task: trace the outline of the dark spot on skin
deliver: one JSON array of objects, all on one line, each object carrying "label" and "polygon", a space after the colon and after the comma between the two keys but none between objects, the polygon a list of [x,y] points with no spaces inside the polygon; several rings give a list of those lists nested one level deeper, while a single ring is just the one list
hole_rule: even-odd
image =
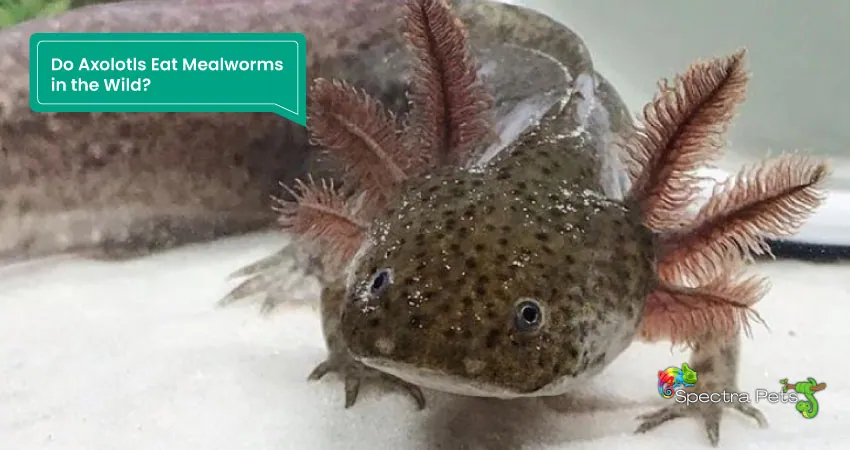
[{"label": "dark spot on skin", "polygon": [[370,328],[377,328],[380,324],[380,320],[377,318],[373,318],[375,317],[368,319],[367,324]]},{"label": "dark spot on skin", "polygon": [[548,175],[547,176],[552,174],[552,170],[548,167],[543,167],[542,169],[541,167],[541,171],[544,175]]},{"label": "dark spot on skin", "polygon": [[477,261],[473,258],[467,258],[465,261],[465,265],[467,268],[472,270],[473,269],[477,268]]},{"label": "dark spot on skin", "polygon": [[471,307],[473,304],[473,298],[470,296],[467,295],[462,298],[462,303],[467,307]]},{"label": "dark spot on skin", "polygon": [[542,242],[545,242],[549,240],[549,235],[546,233],[541,232],[537,232],[534,236],[536,239]]},{"label": "dark spot on skin", "polygon": [[486,288],[483,286],[478,285],[475,289],[476,294],[481,297],[482,297],[486,295]]},{"label": "dark spot on skin", "polygon": [[483,244],[477,243],[474,248],[476,252],[482,252],[485,250],[485,246]]},{"label": "dark spot on skin", "polygon": [[491,329],[487,334],[485,340],[485,345],[488,349],[492,349],[497,345],[499,337],[499,331],[495,329]]},{"label": "dark spot on skin", "polygon": [[450,244],[449,249],[454,253],[460,253],[461,249],[461,247],[459,243],[453,242],[454,243]]},{"label": "dark spot on skin", "polygon": [[497,262],[504,263],[508,261],[507,255],[500,253],[496,255],[495,259]]},{"label": "dark spot on skin", "polygon": [[495,231],[496,228],[495,225],[491,224],[492,223],[488,223],[484,225],[485,230],[489,232]]}]

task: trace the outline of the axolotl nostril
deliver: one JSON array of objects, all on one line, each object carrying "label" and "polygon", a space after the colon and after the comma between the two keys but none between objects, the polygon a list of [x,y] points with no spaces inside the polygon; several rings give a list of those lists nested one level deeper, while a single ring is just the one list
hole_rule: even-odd
[{"label": "axolotl nostril", "polygon": [[574,385],[573,379],[596,374],[631,343],[654,279],[652,235],[633,206],[607,197],[599,181],[597,153],[588,134],[557,134],[564,124],[550,117],[535,132],[525,133],[503,157],[477,170],[442,170],[409,187],[375,222],[350,274],[342,319],[342,334],[354,359],[413,384],[459,394],[502,397],[557,395]]}]

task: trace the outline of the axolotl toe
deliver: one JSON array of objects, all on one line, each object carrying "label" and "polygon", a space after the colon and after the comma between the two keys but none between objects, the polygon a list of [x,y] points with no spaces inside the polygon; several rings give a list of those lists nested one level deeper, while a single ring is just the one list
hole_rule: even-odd
[{"label": "axolotl toe", "polygon": [[375,224],[350,269],[340,331],[352,357],[366,365],[419,386],[465,395],[507,398],[562,394],[582,379],[596,374],[630,345],[640,321],[646,296],[654,283],[652,233],[642,226],[638,209],[606,196],[599,181],[598,149],[589,133],[564,134],[562,120],[553,115],[525,134],[490,165],[470,170],[441,170],[409,186]]}]

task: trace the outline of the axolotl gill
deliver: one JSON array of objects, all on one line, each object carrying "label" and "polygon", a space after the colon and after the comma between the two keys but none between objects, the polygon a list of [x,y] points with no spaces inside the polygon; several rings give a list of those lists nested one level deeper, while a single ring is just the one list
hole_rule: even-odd
[{"label": "axolotl gill", "polygon": [[565,133],[565,117],[574,106],[555,105],[563,111],[546,117],[537,128],[528,131],[492,162],[476,169],[444,169],[411,184],[375,223],[363,247],[355,257],[348,276],[340,329],[351,356],[364,364],[415,385],[459,394],[506,398],[563,394],[578,380],[596,374],[630,345],[641,318],[644,302],[654,282],[652,233],[642,225],[636,206],[609,198],[600,182],[599,143],[587,132]]}]

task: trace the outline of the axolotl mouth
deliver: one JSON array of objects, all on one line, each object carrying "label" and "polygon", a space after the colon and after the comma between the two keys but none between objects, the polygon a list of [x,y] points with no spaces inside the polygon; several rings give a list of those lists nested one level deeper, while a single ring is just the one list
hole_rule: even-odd
[{"label": "axolotl mouth", "polygon": [[[425,388],[447,393],[468,396],[507,399],[530,397],[555,396],[566,393],[573,387],[580,384],[589,375],[585,373],[577,377],[564,377],[563,379],[524,391],[509,388],[472,379],[462,376],[453,375],[431,369],[423,368],[410,364],[379,358],[363,358],[359,360],[367,366],[397,377],[409,383]],[[466,362],[471,367],[482,364],[482,362],[469,357]]]}]

